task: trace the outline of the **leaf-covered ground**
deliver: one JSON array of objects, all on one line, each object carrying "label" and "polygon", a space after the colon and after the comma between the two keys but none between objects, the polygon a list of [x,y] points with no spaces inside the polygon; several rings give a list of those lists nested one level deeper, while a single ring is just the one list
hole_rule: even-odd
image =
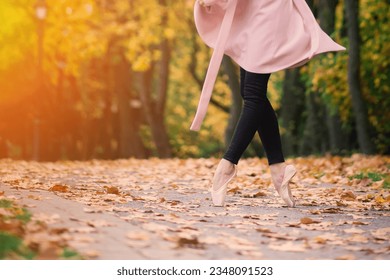
[{"label": "leaf-covered ground", "polygon": [[[58,258],[69,256],[79,256],[75,252],[79,252],[83,258],[98,259],[390,259],[390,157],[354,155],[350,157],[295,158],[287,161],[296,165],[298,172],[293,181],[292,191],[299,204],[296,208],[287,208],[276,195],[265,159],[246,159],[239,162],[238,175],[229,186],[226,208],[212,207],[208,190],[218,159],[168,159],[93,161],[84,162],[66,161],[52,163],[0,160],[0,199],[6,207],[0,206],[0,235],[17,233],[23,244],[17,245],[29,252],[33,250],[36,255],[16,254],[10,251],[3,253],[3,258]],[[23,222],[13,222],[10,205],[16,209],[24,209],[32,216]]]}]

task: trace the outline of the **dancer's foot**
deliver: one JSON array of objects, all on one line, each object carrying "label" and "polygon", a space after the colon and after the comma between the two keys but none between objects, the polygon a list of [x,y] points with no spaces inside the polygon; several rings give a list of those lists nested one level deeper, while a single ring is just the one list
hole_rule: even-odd
[{"label": "dancer's foot", "polygon": [[228,183],[235,177],[237,171],[236,169],[236,165],[227,160],[222,159],[219,164],[215,172],[213,179],[212,188],[210,189],[212,197],[213,203],[216,206],[222,206],[224,205],[227,188]]},{"label": "dancer's foot", "polygon": [[283,161],[283,163],[274,164],[270,165],[271,174],[273,183],[278,193],[286,204],[290,207],[294,207],[295,206],[295,202],[290,189],[289,183],[290,181],[296,173],[296,168],[292,165],[286,165]]}]

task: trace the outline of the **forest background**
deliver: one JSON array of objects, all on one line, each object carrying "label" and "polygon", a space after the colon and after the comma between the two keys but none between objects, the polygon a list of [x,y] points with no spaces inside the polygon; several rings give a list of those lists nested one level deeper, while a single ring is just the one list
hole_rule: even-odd
[{"label": "forest background", "polygon": [[[193,21],[193,0],[1,0],[0,8],[0,158],[30,159],[43,161],[158,157],[162,158],[179,157],[183,158],[221,156],[233,132],[242,104],[239,92],[238,67],[225,56],[205,122],[200,132],[191,132],[189,128],[194,115],[211,53],[198,36]],[[302,67],[281,72],[272,75],[268,94],[278,115],[285,155],[290,156],[336,154],[347,155],[358,152],[368,154],[390,154],[389,41],[390,31],[388,19],[390,0],[307,0],[323,29],[349,51],[322,55]],[[261,143],[256,136],[244,156],[264,156]]]}]

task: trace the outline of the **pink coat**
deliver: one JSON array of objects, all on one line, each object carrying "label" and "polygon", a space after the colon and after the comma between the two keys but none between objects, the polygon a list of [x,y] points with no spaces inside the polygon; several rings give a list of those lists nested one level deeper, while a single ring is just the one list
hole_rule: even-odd
[{"label": "pink coat", "polygon": [[202,7],[196,0],[194,13],[196,26],[199,34],[205,43],[214,50],[203,87],[196,115],[191,126],[191,130],[199,130],[206,113],[221,62],[224,54],[230,56],[236,63],[249,72],[260,73],[270,73],[302,65],[318,54],[333,51],[341,51],[346,49],[338,44],[322,31],[305,0],[204,0],[208,7]]}]

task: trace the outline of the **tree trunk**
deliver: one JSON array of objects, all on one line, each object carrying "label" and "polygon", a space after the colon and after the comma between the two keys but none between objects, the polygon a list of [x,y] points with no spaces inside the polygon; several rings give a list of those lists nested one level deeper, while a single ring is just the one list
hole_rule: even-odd
[{"label": "tree trunk", "polygon": [[299,144],[299,154],[304,155],[316,154],[325,152],[327,148],[327,139],[326,130],[323,125],[324,115],[324,108],[320,101],[318,96],[314,93],[310,92],[306,97],[305,101],[306,115],[306,119],[302,139]]},{"label": "tree trunk", "polygon": [[356,125],[359,146],[362,152],[366,154],[373,154],[375,151],[374,146],[369,135],[369,126],[368,115],[361,90],[360,77],[360,45],[359,24],[358,20],[359,14],[359,0],[347,0],[345,1],[348,26],[349,50],[348,77],[348,81],[352,104]]},{"label": "tree trunk", "polygon": [[[203,78],[199,77],[199,75],[197,75],[196,70],[198,66],[198,62],[196,56],[199,50],[199,47],[196,39],[198,35],[197,34],[196,30],[194,29],[192,33],[193,35],[191,39],[193,47],[192,49],[191,56],[191,61],[188,66],[188,68],[189,72],[199,87],[200,91],[198,92],[201,92],[203,85]],[[230,110],[229,107],[222,104],[215,99],[212,94],[210,101],[210,104],[221,110],[222,112],[229,113]],[[190,25],[192,26],[193,24],[191,21]],[[205,74],[206,72],[206,68],[204,72]]]},{"label": "tree trunk", "polygon": [[133,109],[130,105],[132,80],[131,71],[131,66],[122,55],[120,62],[116,66],[115,64],[114,78],[116,82],[114,88],[117,94],[118,102],[119,124],[119,157],[126,158],[133,156],[139,158],[145,158],[145,148],[139,134],[139,120],[134,116],[136,115]]},{"label": "tree trunk", "polygon": [[[164,118],[164,111],[158,110],[157,102],[153,100],[152,93],[153,77],[154,69],[151,69],[140,74],[141,78],[140,83],[141,88],[140,97],[142,103],[142,107],[144,111],[145,118],[149,126],[151,131],[152,137],[154,143],[159,157],[164,158],[168,158],[172,156],[171,145],[170,147],[168,135],[165,127]],[[161,105],[162,101],[159,102]]]},{"label": "tree trunk", "polygon": [[242,104],[242,99],[240,93],[239,75],[237,74],[237,70],[235,66],[230,58],[225,55],[222,62],[223,71],[228,75],[228,84],[231,91],[231,96],[232,100],[229,112],[229,117],[227,126],[225,132],[225,146],[229,145],[231,140],[241,112]]},{"label": "tree trunk", "polygon": [[[346,149],[347,136],[344,132],[342,128],[342,123],[338,112],[333,112],[329,106],[326,106],[325,111],[325,115],[329,138],[330,150],[332,153],[339,154],[342,150]],[[318,5],[318,17],[322,28],[327,34],[331,34],[334,32],[335,24],[335,18],[336,8],[339,1],[337,0],[319,0]]]},{"label": "tree trunk", "polygon": [[296,155],[298,151],[298,141],[299,127],[298,127],[301,122],[302,114],[304,108],[305,96],[305,87],[301,79],[300,71],[299,67],[294,69],[290,69],[285,71],[285,76],[283,84],[283,93],[281,102],[280,117],[280,125],[284,128],[284,132],[281,136],[284,154],[287,156]]}]

